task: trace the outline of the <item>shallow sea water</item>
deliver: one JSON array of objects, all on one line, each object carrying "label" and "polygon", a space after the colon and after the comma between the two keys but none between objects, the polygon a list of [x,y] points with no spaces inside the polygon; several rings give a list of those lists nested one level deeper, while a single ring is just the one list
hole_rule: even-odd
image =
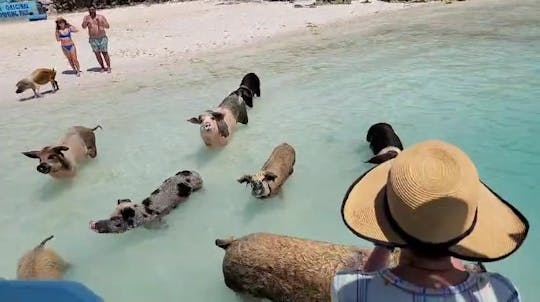
[{"label": "shallow sea water", "polygon": [[[369,247],[368,243],[354,237],[342,223],[339,210],[343,196],[352,181],[370,167],[362,162],[371,156],[365,137],[369,125],[383,120],[392,124],[406,146],[434,137],[458,144],[473,158],[484,181],[524,212],[531,225],[530,235],[518,252],[503,261],[486,264],[489,270],[501,272],[517,284],[526,302],[538,300],[536,265],[540,249],[538,225],[540,206],[536,204],[540,166],[540,143],[533,143],[540,130],[540,42],[539,1],[494,2],[487,6],[426,8],[423,14],[410,11],[391,16],[379,16],[349,25],[344,34],[322,32],[314,37],[271,46],[201,59],[171,75],[159,74],[102,90],[98,96],[84,90],[68,101],[57,101],[49,96],[46,102],[3,103],[0,119],[0,153],[2,205],[0,220],[2,249],[0,276],[13,279],[18,257],[50,234],[57,236],[49,244],[74,265],[67,278],[83,282],[108,301],[243,301],[224,285],[220,266],[224,251],[214,246],[214,239],[263,231]],[[163,230],[136,229],[121,235],[101,235],[88,230],[88,221],[109,216],[119,198],[143,199],[165,179],[183,169],[196,169],[204,178],[204,188],[166,217],[170,228]],[[229,92],[235,89],[244,73],[255,71],[262,80],[262,96],[249,113],[249,126],[240,125],[230,144],[221,151],[208,151],[203,145],[196,127],[185,120],[219,103]],[[76,180],[60,183],[35,172],[36,162],[19,153],[55,141],[67,127],[76,124],[92,126],[98,123],[105,129],[96,131],[99,157],[82,167]],[[283,188],[283,196],[263,202],[252,198],[246,188],[235,181],[241,174],[258,171],[276,144],[290,142],[297,150],[295,172]]]}]

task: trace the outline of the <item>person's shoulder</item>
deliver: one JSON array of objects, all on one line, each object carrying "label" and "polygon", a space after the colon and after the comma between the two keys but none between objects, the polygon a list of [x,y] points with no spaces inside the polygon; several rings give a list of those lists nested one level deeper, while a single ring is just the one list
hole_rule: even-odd
[{"label": "person's shoulder", "polygon": [[516,287],[512,281],[508,278],[498,273],[492,272],[484,272],[486,273],[482,273],[485,277],[489,279],[491,283],[506,287],[509,289],[515,289]]},{"label": "person's shoulder", "polygon": [[508,278],[498,273],[492,272],[486,272],[477,274],[477,280],[485,286],[488,286],[496,293],[497,297],[509,297],[508,300],[512,298],[516,299],[516,301],[519,301],[519,293],[517,288],[513,282]]},{"label": "person's shoulder", "polygon": [[346,275],[363,276],[373,276],[377,273],[375,272],[366,272],[356,269],[344,269],[346,270],[342,270],[338,271],[335,275],[337,276],[342,275]]},{"label": "person's shoulder", "polygon": [[347,269],[349,270],[342,270],[337,272],[333,277],[333,283],[336,284],[344,284],[352,282],[356,282],[361,280],[365,280],[372,279],[377,275],[376,272],[370,273],[357,270]]}]

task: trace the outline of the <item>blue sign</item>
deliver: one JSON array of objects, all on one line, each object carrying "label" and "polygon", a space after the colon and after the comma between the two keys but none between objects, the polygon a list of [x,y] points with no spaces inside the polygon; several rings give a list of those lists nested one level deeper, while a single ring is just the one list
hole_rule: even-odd
[{"label": "blue sign", "polygon": [[46,12],[40,2],[39,4],[35,1],[25,1],[23,2],[0,2],[0,19],[15,18],[27,18],[30,20],[46,19]]}]

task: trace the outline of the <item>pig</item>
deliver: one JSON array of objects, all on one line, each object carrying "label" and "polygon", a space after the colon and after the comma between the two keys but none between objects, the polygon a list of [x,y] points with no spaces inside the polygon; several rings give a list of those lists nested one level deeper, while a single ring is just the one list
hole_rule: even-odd
[{"label": "pig", "polygon": [[52,86],[52,91],[55,92],[59,89],[58,83],[55,79],[56,75],[56,72],[54,68],[38,68],[33,71],[30,76],[23,79],[16,83],[16,93],[19,94],[29,89],[33,91],[35,99],[42,96],[39,92],[41,86],[46,84],[50,82]]},{"label": "pig", "polygon": [[365,162],[367,163],[380,164],[391,159],[396,157],[403,149],[403,146],[399,137],[395,132],[391,125],[387,123],[376,123],[369,128],[367,133],[366,140],[370,143],[370,147],[375,156]]},{"label": "pig", "polygon": [[274,148],[270,156],[264,164],[259,172],[253,175],[245,175],[237,180],[240,183],[246,183],[251,185],[251,194],[257,198],[265,198],[273,196],[278,193],[285,182],[294,171],[295,157],[295,151],[293,147],[287,143],[282,143]]},{"label": "pig", "polygon": [[[371,250],[356,247],[269,233],[253,233],[236,239],[232,237],[215,240],[215,245],[225,250],[225,254],[222,263],[222,269],[225,285],[232,290],[238,293],[246,293],[254,297],[268,299],[272,301],[309,302],[331,302],[330,289],[334,275],[339,272],[361,270],[366,262]],[[395,267],[398,263],[400,256],[400,249],[395,249],[390,256],[389,267]]]},{"label": "pig", "polygon": [[95,221],[90,221],[90,229],[98,233],[123,233],[129,230],[142,226],[149,228],[160,228],[166,226],[162,218],[176,208],[179,204],[188,199],[191,194],[202,187],[203,181],[198,172],[192,171],[184,170],[179,172],[174,176],[168,178],[155,190],[139,204],[133,202],[129,199],[119,199],[115,209],[108,219],[104,219]]},{"label": "pig", "polygon": [[254,233],[240,238],[216,239],[215,244],[226,251],[222,264],[222,269],[226,286],[236,292],[250,294],[255,297],[268,299],[272,301],[292,301],[297,302],[320,301],[330,301],[330,289],[332,278],[339,270],[361,268],[367,259],[368,250],[347,246],[268,233]]},{"label": "pig", "polygon": [[71,127],[59,141],[56,145],[43,147],[40,151],[30,151],[22,152],[22,154],[30,158],[40,159],[37,167],[37,171],[44,174],[47,174],[56,179],[73,178],[76,174],[76,170],[77,164],[84,160],[97,157],[97,151],[94,130],[102,127],[99,125],[93,128],[88,128],[81,126],[77,126]]},{"label": "pig", "polygon": [[23,255],[19,260],[17,270],[17,279],[26,280],[53,280],[62,279],[64,274],[71,265],[64,260],[52,249],[45,248],[45,243],[55,237],[52,235],[45,239],[37,246]]},{"label": "pig", "polygon": [[233,92],[222,101],[216,109],[212,110],[208,110],[198,116],[188,119],[188,122],[200,125],[200,134],[202,139],[206,146],[213,148],[214,147],[224,147],[229,141],[236,128],[237,123],[248,124],[248,117],[245,103],[241,95],[236,94]]},{"label": "pig", "polygon": [[244,101],[248,107],[253,108],[253,99],[255,96],[259,98],[261,94],[260,89],[260,80],[258,76],[254,73],[247,73],[243,78],[238,89],[232,92],[231,94],[235,94],[241,96]]}]

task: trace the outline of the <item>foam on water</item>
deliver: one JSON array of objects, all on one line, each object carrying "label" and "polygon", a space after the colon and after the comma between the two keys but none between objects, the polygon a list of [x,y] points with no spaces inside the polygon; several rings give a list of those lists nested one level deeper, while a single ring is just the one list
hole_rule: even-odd
[{"label": "foam on water", "polygon": [[[347,34],[322,34],[311,40],[291,42],[287,45],[208,58],[194,63],[171,76],[162,74],[100,89],[93,87],[80,91],[61,91],[43,101],[3,104],[0,122],[0,148],[2,207],[0,218],[2,250],[0,273],[3,277],[14,277],[18,257],[51,233],[57,237],[50,243],[74,266],[66,277],[85,283],[109,301],[241,301],[238,297],[224,286],[221,270],[222,250],[213,245],[216,238],[266,231],[349,244],[369,245],[351,234],[342,223],[339,210],[345,191],[354,179],[371,166],[362,163],[371,155],[364,135],[372,122],[387,121],[393,125],[406,146],[430,138],[444,139],[461,146],[475,161],[485,182],[523,211],[531,223],[531,233],[520,250],[505,260],[487,265],[488,269],[501,272],[516,282],[527,302],[538,299],[536,271],[540,234],[536,229],[540,208],[536,201],[540,146],[534,139],[540,129],[540,26],[538,20],[539,1],[529,0],[511,4],[494,2],[492,6],[460,8],[446,7],[369,19]],[[88,220],[109,216],[119,198],[143,199],[165,179],[182,169],[195,169],[201,173],[206,187],[166,217],[169,227],[165,230],[137,229],[121,235],[97,235],[88,229]],[[249,126],[240,125],[230,144],[222,151],[209,151],[203,146],[196,126],[186,122],[188,118],[217,104],[238,85],[243,73],[255,71],[262,79],[262,96],[249,113]],[[76,124],[92,126],[98,123],[105,129],[96,131],[99,158],[83,166],[76,180],[60,183],[35,172],[36,161],[24,157],[20,152],[54,142],[67,127]],[[297,149],[295,172],[284,187],[283,196],[265,201],[256,200],[235,180],[244,173],[258,171],[275,145],[287,141]]]}]

